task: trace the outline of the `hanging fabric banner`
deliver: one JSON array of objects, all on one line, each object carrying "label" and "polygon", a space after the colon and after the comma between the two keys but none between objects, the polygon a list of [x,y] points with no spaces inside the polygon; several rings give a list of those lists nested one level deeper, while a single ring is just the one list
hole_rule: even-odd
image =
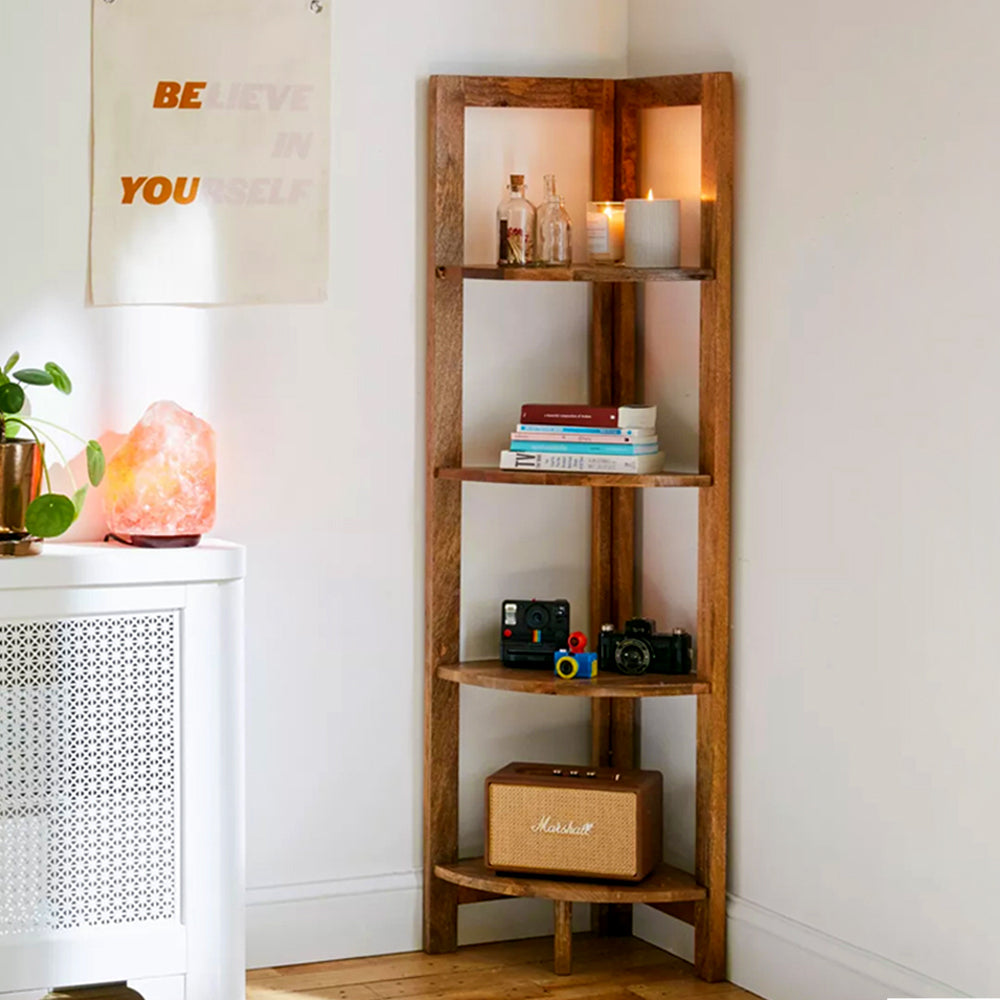
[{"label": "hanging fabric banner", "polygon": [[212,304],[317,301],[326,298],[328,268],[330,55],[329,0],[93,0],[93,171],[91,246],[91,294],[94,305],[142,303]]}]

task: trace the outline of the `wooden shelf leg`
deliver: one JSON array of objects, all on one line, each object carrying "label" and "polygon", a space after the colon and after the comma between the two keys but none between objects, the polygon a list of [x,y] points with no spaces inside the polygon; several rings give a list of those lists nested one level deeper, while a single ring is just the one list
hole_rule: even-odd
[{"label": "wooden shelf leg", "polygon": [[707,74],[702,77],[702,242],[704,259],[713,259],[716,276],[702,291],[700,346],[700,469],[712,476],[712,486],[699,494],[699,530],[698,609],[697,631],[699,674],[711,681],[711,693],[697,697],[696,878],[708,891],[708,898],[696,907],[695,965],[698,975],[709,982],[724,979],[726,970],[726,845],[728,789],[728,671],[729,653],[731,334],[731,281],[733,154],[733,79],[727,74]]},{"label": "wooden shelf leg", "polygon": [[451,953],[457,949],[457,924],[458,900],[455,886],[436,877],[432,877],[424,886],[425,913],[424,950],[429,954]]},{"label": "wooden shelf leg", "polygon": [[426,518],[424,804],[424,950],[430,953],[451,952],[457,947],[458,887],[435,876],[434,865],[455,862],[458,849],[458,765],[459,701],[458,686],[436,677],[439,664],[458,662],[461,604],[461,482],[450,486],[435,477],[435,469],[462,463],[463,282],[460,277],[447,280],[436,265],[462,259],[465,94],[462,77],[437,77],[430,82],[428,202],[426,401]]},{"label": "wooden shelf leg", "polygon": [[457,948],[457,919],[458,899],[457,886],[434,875],[434,864],[453,862],[457,857],[458,817],[458,738],[459,716],[458,685],[450,684],[432,676],[428,670],[428,689],[426,715],[425,799],[425,830],[424,929],[423,942],[425,951],[432,953],[452,952]]},{"label": "wooden shelf leg", "polygon": [[554,972],[558,975],[567,975],[571,973],[572,955],[572,902],[566,901],[554,901],[555,925],[554,948]]}]

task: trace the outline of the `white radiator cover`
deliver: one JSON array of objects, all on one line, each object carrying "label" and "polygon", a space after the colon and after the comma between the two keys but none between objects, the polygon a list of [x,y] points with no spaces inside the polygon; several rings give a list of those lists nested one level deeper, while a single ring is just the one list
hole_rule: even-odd
[{"label": "white radiator cover", "polygon": [[142,550],[115,545],[46,543],[41,556],[0,560],[0,999],[35,1000],[53,987],[125,980],[154,1000],[240,1000],[244,997],[243,666],[243,548],[207,540],[194,549]]}]

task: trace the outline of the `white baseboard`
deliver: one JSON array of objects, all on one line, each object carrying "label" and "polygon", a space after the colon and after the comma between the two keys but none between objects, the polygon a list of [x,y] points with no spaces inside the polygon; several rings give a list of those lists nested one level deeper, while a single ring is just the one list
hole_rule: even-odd
[{"label": "white baseboard", "polygon": [[[294,885],[250,889],[247,893],[247,964],[255,968],[412,951],[421,948],[422,871],[405,872]],[[550,934],[553,929],[553,906],[545,900],[513,899],[462,906],[459,912],[459,944],[469,944]],[[574,926],[582,931],[588,924],[588,906],[575,907]]]},{"label": "white baseboard", "polygon": [[252,889],[247,890],[247,961],[249,969],[414,950],[419,947],[421,923],[421,881],[419,872],[410,871],[367,877]]},{"label": "white baseboard", "polygon": [[[770,1000],[884,1000],[888,997],[968,997],[966,993],[748,901],[730,895],[727,908],[728,978],[739,986]],[[636,907],[635,935],[688,961],[693,961],[693,928],[648,907]]]},{"label": "white baseboard", "polygon": [[965,997],[969,994],[748,901],[730,896],[728,906],[729,978],[738,985],[771,1000],[884,1000],[888,997]]},{"label": "white baseboard", "polygon": [[639,905],[634,907],[633,918],[633,935],[689,962],[694,962],[694,934],[693,927],[679,920],[670,917],[648,906]]}]

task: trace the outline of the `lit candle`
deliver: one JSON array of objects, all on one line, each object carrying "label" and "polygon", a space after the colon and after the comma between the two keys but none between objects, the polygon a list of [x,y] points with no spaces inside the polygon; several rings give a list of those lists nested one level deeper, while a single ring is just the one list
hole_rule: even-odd
[{"label": "lit candle", "polygon": [[633,267],[678,267],[680,256],[680,200],[654,199],[652,189],[645,199],[626,199],[625,204],[625,265]]},{"label": "lit candle", "polygon": [[616,262],[621,260],[624,254],[625,232],[625,223],[624,204],[620,202],[589,202],[587,209],[587,231],[589,259],[593,262]]}]

